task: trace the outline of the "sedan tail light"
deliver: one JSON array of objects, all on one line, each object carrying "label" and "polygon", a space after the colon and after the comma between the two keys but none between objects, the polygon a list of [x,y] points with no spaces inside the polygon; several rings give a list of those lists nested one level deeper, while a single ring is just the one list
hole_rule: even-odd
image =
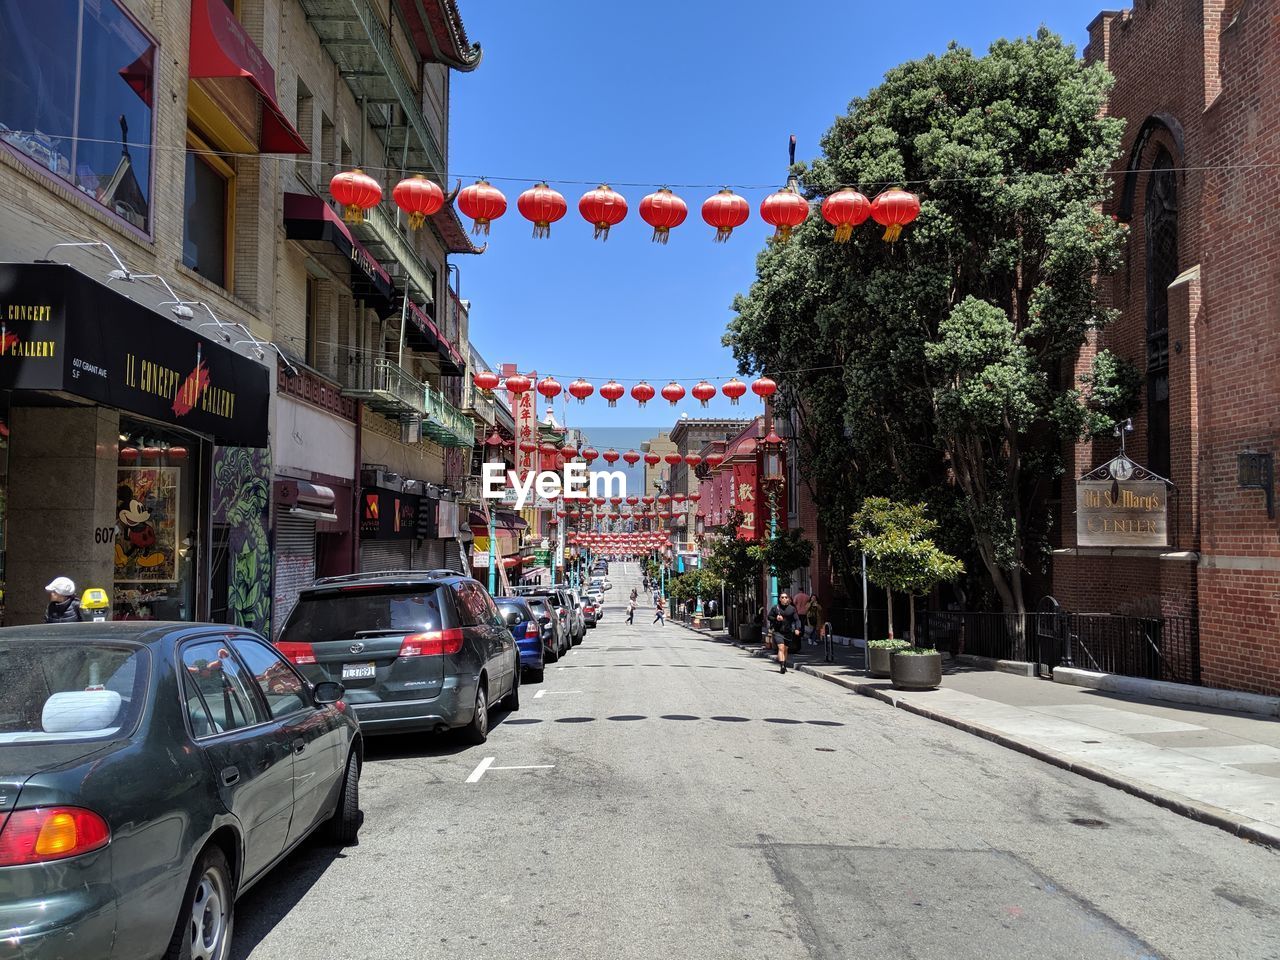
[{"label": "sedan tail light", "polygon": [[286,659],[297,665],[315,664],[317,661],[312,644],[304,642],[281,641],[276,644],[277,648]]},{"label": "sedan tail light", "polygon": [[434,656],[458,653],[462,648],[464,635],[462,628],[450,628],[440,631],[434,631],[404,636],[399,653],[400,657]]},{"label": "sedan tail light", "polygon": [[110,830],[107,824],[99,815],[83,808],[69,807],[46,807],[12,812],[0,830],[0,867],[39,863],[78,856],[105,847],[110,839]]}]

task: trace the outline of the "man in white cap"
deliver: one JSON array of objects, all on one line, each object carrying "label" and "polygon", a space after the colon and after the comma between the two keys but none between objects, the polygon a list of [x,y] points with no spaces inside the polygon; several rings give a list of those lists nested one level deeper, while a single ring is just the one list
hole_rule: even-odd
[{"label": "man in white cap", "polygon": [[66,577],[57,577],[45,587],[51,597],[45,617],[45,623],[79,622],[83,620],[80,602],[75,596],[76,587],[73,581]]}]

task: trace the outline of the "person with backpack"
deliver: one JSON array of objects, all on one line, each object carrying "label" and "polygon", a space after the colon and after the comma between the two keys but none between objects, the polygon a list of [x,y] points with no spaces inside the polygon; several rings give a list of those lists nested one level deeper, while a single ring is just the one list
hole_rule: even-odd
[{"label": "person with backpack", "polygon": [[84,620],[80,602],[75,596],[76,587],[73,581],[66,577],[57,577],[46,586],[50,599],[44,619],[44,623],[57,623],[80,622]]},{"label": "person with backpack", "polygon": [[802,635],[802,621],[788,592],[784,591],[779,595],[778,602],[770,609],[768,617],[770,631],[778,651],[779,672],[785,674],[787,670],[788,645],[798,643]]}]

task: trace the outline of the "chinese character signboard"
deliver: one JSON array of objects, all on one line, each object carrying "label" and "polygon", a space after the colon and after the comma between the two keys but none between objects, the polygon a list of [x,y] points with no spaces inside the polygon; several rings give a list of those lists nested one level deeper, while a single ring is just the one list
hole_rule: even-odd
[{"label": "chinese character signboard", "polygon": [[743,540],[755,540],[759,538],[758,526],[760,513],[757,486],[757,465],[753,463],[738,463],[733,465],[733,485],[730,498],[734,508],[742,514],[743,518],[738,528],[737,537]]},{"label": "chinese character signboard", "polygon": [[1168,485],[1162,480],[1079,480],[1077,484],[1077,509],[1076,513],[1077,545],[1083,547],[1167,547]]},{"label": "chinese character signboard", "polygon": [[[511,407],[515,423],[515,461],[517,474],[523,477],[539,468],[537,446],[538,442],[537,429],[537,395],[535,390],[531,389],[522,393],[510,395]],[[528,375],[531,380],[536,382],[536,373],[531,371]],[[521,445],[532,448],[529,453],[521,449]],[[504,376],[507,369],[504,364]]]}]

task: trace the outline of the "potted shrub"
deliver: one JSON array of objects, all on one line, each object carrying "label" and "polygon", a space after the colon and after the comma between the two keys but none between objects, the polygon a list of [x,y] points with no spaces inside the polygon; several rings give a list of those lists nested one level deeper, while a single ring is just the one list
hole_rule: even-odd
[{"label": "potted shrub", "polygon": [[[884,677],[885,673],[872,673],[872,656],[876,657],[875,667],[882,668],[887,657],[888,673],[895,687],[906,689],[931,689],[941,683],[941,655],[937,650],[916,647],[915,597],[928,593],[939,583],[953,579],[964,571],[963,562],[939,549],[930,536],[937,528],[937,522],[926,516],[924,504],[901,504],[879,496],[865,500],[854,516],[851,527],[854,536],[851,545],[867,554],[867,578],[885,589],[888,603],[888,640],[868,642],[868,675]],[[893,590],[908,594],[909,603],[909,635],[912,642],[893,648],[884,647],[894,640],[893,613]]]},{"label": "potted shrub", "polygon": [[910,642],[901,639],[890,638],[879,640],[874,640],[866,642],[866,673],[867,677],[884,679],[891,677],[891,656],[896,651],[910,647]]}]

